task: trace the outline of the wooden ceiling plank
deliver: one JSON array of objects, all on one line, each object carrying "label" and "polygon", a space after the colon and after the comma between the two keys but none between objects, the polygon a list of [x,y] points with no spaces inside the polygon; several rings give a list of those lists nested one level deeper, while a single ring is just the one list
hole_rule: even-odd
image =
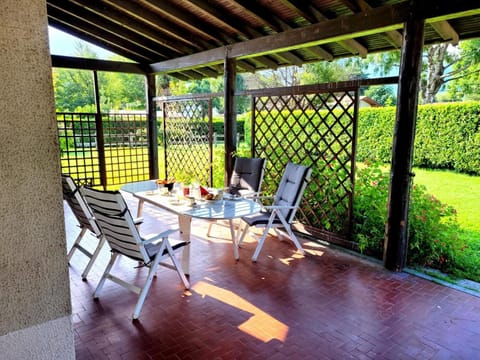
[{"label": "wooden ceiling plank", "polygon": [[[192,53],[200,48],[191,46],[187,43],[175,38],[175,39],[167,34],[162,34],[162,36],[150,26],[145,23],[138,20],[139,19],[106,4],[102,5],[99,1],[85,0],[74,0],[75,3],[83,7],[88,9],[107,21],[115,24],[119,27],[124,27],[140,36],[150,40],[152,44],[156,43],[156,46],[164,46],[170,53],[172,58],[174,53],[178,54]],[[48,0],[51,2],[56,0]]]},{"label": "wooden ceiling plank", "polygon": [[[364,0],[340,0],[354,13],[371,10],[373,8]],[[389,42],[394,46],[398,48],[402,47],[403,37],[400,32],[396,31],[386,31],[385,34]]]},{"label": "wooden ceiling plank", "polygon": [[210,67],[203,67],[201,68],[197,68],[194,70],[204,76],[201,77],[203,78],[205,77],[210,78],[215,78],[219,76],[219,72],[218,72]]},{"label": "wooden ceiling plank", "polygon": [[455,30],[450,24],[448,21],[444,20],[436,22],[429,23],[437,33],[441,36],[443,40],[451,40],[452,44],[456,45],[459,41],[459,35]]},{"label": "wooden ceiling plank", "polygon": [[[216,27],[206,24],[198,17],[197,17],[171,5],[167,2],[163,0],[144,0],[147,2],[158,10],[172,19],[176,23],[181,23],[184,32],[187,27],[191,33],[197,36],[201,36],[220,45],[224,45],[226,43],[232,43],[236,41],[230,37],[226,35]],[[216,36],[211,35],[216,33]]]},{"label": "wooden ceiling plank", "polygon": [[245,70],[245,71],[253,73],[253,72],[257,71],[257,69],[254,65],[250,64],[247,60],[241,60],[237,61],[237,66]]},{"label": "wooden ceiling plank", "polygon": [[310,47],[306,49],[308,51],[318,56],[327,61],[332,61],[334,58],[333,54],[324,49],[320,46],[313,46],[315,47]]},{"label": "wooden ceiling plank", "polygon": [[[174,52],[136,33],[131,30],[119,25],[111,20],[98,15],[85,7],[71,3],[69,10],[69,13],[74,14],[76,18],[85,19],[89,19],[89,23],[104,31],[108,34],[109,33],[127,40],[135,45],[153,53],[157,54],[157,59],[159,56],[165,59],[171,58],[173,56],[179,56],[179,51]],[[49,0],[49,6],[54,6],[57,10],[63,3],[59,0]]]},{"label": "wooden ceiling plank", "polygon": [[[74,33],[81,39],[95,43],[101,43],[106,44],[106,48],[111,50],[120,55],[126,56],[130,59],[140,62],[148,61],[149,62],[154,61],[154,59],[158,59],[158,54],[137,45],[123,38],[101,29],[94,26],[90,23],[86,23],[79,19],[70,16],[64,13],[58,13],[50,8],[49,9],[49,19],[56,20],[56,24],[61,24],[70,33]],[[88,32],[83,29],[88,28]],[[121,52],[117,51],[121,48]],[[129,54],[127,56],[122,54]]]},{"label": "wooden ceiling plank", "polygon": [[88,42],[93,43],[103,48],[108,49],[114,53],[137,62],[140,63],[151,63],[152,60],[146,56],[142,54],[138,54],[134,52],[128,50],[113,43],[107,42],[102,39],[93,36],[80,30],[75,29],[67,26],[58,20],[54,18],[49,16],[48,21],[49,25],[61,31],[71,34],[71,35]]},{"label": "wooden ceiling plank", "polygon": [[158,31],[159,31],[159,36],[167,36],[178,41],[180,41],[198,50],[204,50],[207,48],[203,44],[203,40],[201,40],[181,27],[162,19],[151,12],[148,11],[136,1],[117,0],[113,1],[107,0],[103,0],[103,2],[107,2],[111,6],[116,8],[120,11],[125,13],[139,20],[148,24]]},{"label": "wooden ceiling plank", "polygon": [[248,26],[243,22],[239,22],[239,19],[223,11],[216,6],[212,6],[209,2],[207,2],[200,0],[187,0],[192,4],[198,8],[202,12],[215,19],[216,21],[221,22],[223,26],[227,28],[232,32],[238,33],[239,37],[243,37],[245,40],[265,35]]},{"label": "wooden ceiling plank", "polygon": [[[308,4],[302,2],[296,2],[289,0],[280,0],[283,4],[295,12],[306,20],[311,24],[319,23],[319,22],[331,20],[310,3]],[[352,39],[344,40],[338,42],[340,46],[341,46],[351,53],[355,55],[360,55],[363,59],[368,55],[368,50],[356,40]]]}]

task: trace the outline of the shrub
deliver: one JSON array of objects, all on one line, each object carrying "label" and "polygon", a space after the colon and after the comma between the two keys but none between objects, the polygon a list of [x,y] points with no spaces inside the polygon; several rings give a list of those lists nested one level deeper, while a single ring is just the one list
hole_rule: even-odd
[{"label": "shrub", "polygon": [[[455,265],[455,253],[466,246],[458,237],[459,227],[456,218],[455,210],[450,206],[443,204],[432,195],[428,194],[424,186],[412,185],[410,200],[408,239],[408,254],[407,261],[409,265],[427,266],[440,269],[444,271],[450,271]],[[353,237],[358,243],[361,252],[381,257],[383,253],[383,245],[385,234],[385,224],[387,216],[387,207],[389,183],[389,174],[383,170],[378,163],[366,163],[358,169],[355,188],[354,209],[354,220]]]},{"label": "shrub", "polygon": [[[480,174],[480,102],[466,102],[462,103],[438,104],[422,105],[418,107],[415,144],[414,161],[415,166],[434,169],[448,169],[471,174]],[[391,153],[396,109],[392,106],[382,108],[366,108],[360,109],[359,114],[357,149],[357,160],[362,161],[373,158],[380,162],[387,163],[391,162]]]}]

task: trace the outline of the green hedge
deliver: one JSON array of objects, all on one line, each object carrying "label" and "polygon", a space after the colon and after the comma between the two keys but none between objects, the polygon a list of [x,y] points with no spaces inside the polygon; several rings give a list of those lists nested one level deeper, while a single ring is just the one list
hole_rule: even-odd
[{"label": "green hedge", "polygon": [[[420,105],[418,109],[415,144],[414,165],[420,167],[436,169],[448,169],[475,175],[480,175],[480,102],[465,102],[461,103]],[[365,108],[360,110],[359,117],[357,149],[357,161],[373,160],[390,164],[395,115],[396,110],[393,106],[384,108]]]}]

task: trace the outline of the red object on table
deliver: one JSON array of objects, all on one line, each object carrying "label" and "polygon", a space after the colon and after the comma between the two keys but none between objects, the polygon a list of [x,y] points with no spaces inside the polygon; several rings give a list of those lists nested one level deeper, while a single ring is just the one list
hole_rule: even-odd
[{"label": "red object on table", "polygon": [[208,189],[207,191],[204,187],[200,186],[200,191],[202,196],[204,196],[208,194],[209,194]]},{"label": "red object on table", "polygon": [[184,197],[189,196],[190,190],[188,186],[186,187],[184,187],[183,190],[183,195],[186,196]]}]

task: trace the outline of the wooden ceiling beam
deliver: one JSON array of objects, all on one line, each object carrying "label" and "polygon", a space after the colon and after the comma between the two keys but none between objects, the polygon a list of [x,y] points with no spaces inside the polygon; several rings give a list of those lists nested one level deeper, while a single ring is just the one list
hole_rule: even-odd
[{"label": "wooden ceiling beam", "polygon": [[[139,62],[152,61],[152,59],[158,59],[159,54],[117,35],[113,34],[84,21],[69,14],[63,12],[54,8],[50,5],[47,5],[50,20],[58,24],[62,24],[64,28],[68,28],[68,33],[75,33],[79,38],[96,43],[101,43],[106,44],[106,48],[109,49],[115,48],[117,53],[120,49],[122,54],[131,59]],[[82,30],[88,28],[88,31]]]},{"label": "wooden ceiling beam", "polygon": [[[354,13],[371,10],[373,8],[364,0],[342,0],[343,3]],[[402,47],[403,37],[399,31],[386,31],[385,35],[388,41],[394,46],[398,48]]]},{"label": "wooden ceiling beam", "polygon": [[80,30],[75,29],[68,26],[58,20],[54,18],[49,16],[48,21],[49,25],[61,31],[71,34],[71,35],[88,42],[95,44],[100,47],[107,49],[119,55],[137,62],[140,63],[151,63],[151,59],[147,58],[146,56],[134,53],[125,49],[125,48],[117,46],[117,45],[92,36]]},{"label": "wooden ceiling beam", "polygon": [[443,40],[451,40],[452,44],[456,45],[459,41],[459,36],[458,34],[448,21],[444,20],[439,21],[435,22],[430,23],[430,24],[437,33],[441,36]]},{"label": "wooden ceiling beam", "polygon": [[[83,6],[71,3],[68,9],[68,15],[65,11],[61,0],[49,0],[48,8],[53,10],[48,12],[63,18],[67,15],[72,24],[76,24],[87,23],[82,19],[88,19],[89,26],[81,28],[88,28],[92,32],[98,29],[97,34],[103,33],[105,38],[111,42],[116,38],[121,38],[131,43],[139,49],[142,48],[146,53],[155,54],[152,58],[162,58],[167,59],[173,56],[179,56],[180,52],[176,51],[174,52],[155,42],[138,34],[133,31],[99,15]],[[64,11],[65,16],[59,15]]]},{"label": "wooden ceiling beam", "polygon": [[158,37],[166,36],[167,38],[174,39],[194,48],[198,51],[208,49],[205,42],[197,36],[186,31],[181,27],[169,21],[166,21],[152,12],[146,10],[135,1],[119,0],[112,1],[108,0],[102,0],[111,6],[128,15],[152,26],[155,30],[159,32]]},{"label": "wooden ceiling beam", "polygon": [[[174,22],[178,24],[180,23],[184,32],[185,32],[186,28],[193,34],[197,34],[197,36],[201,36],[218,45],[216,46],[222,45],[225,43],[232,43],[236,41],[229,36],[224,35],[221,29],[205,24],[202,19],[178,8],[171,5],[167,2],[163,0],[144,0],[147,2],[157,10],[170,18]],[[216,36],[211,35],[216,33]]]},{"label": "wooden ceiling beam", "polygon": [[[351,39],[356,37],[385,32],[402,28],[410,10],[408,2],[402,2],[338,18],[283,32],[254,39],[220,48],[210,50],[200,53],[152,64],[152,70],[156,72],[170,72],[178,70],[184,65],[194,67],[207,62],[211,63],[220,63],[227,56],[239,59],[251,58],[272,53],[310,47],[335,41]],[[477,0],[458,0],[454,2],[446,2],[431,0],[424,0],[417,16],[425,18],[429,22],[452,19],[458,17],[480,14],[480,10]]]},{"label": "wooden ceiling beam", "polygon": [[143,74],[144,75],[148,73],[149,69],[148,65],[144,65],[136,63],[121,62],[117,61],[83,58],[55,55],[51,55],[52,63],[52,67],[85,70],[94,70],[112,72]]},{"label": "wooden ceiling beam", "polygon": [[[289,0],[280,0],[283,4],[302,17],[311,24],[314,24],[332,19],[326,16],[316,8],[313,4]],[[355,55],[359,55],[364,58],[368,55],[368,50],[361,44],[357,40],[351,39],[346,40],[338,41],[338,44],[351,53]]]},{"label": "wooden ceiling beam", "polygon": [[232,32],[238,33],[239,38],[244,38],[241,40],[246,40],[265,35],[252,28],[248,26],[237,18],[229,15],[229,14],[221,10],[219,7],[209,4],[211,3],[200,0],[190,0],[188,1],[204,13],[213,18],[227,28]]},{"label": "wooden ceiling beam", "polygon": [[[160,36],[158,32],[144,22],[139,21],[139,19],[106,4],[102,4],[97,1],[87,0],[73,0],[74,3],[78,4],[81,8],[86,9],[93,13],[98,14],[98,23],[102,23],[103,27],[110,27],[106,24],[114,24],[114,32],[116,28],[125,28],[139,36],[143,37],[152,44],[148,46],[164,47],[168,53],[168,57],[171,58],[173,54],[178,54],[191,53],[202,48],[191,46],[190,44],[178,39],[170,37],[167,33]],[[58,0],[49,0],[50,3],[59,2]],[[64,5],[64,0],[59,3]],[[104,18],[105,25],[101,22]]]}]

